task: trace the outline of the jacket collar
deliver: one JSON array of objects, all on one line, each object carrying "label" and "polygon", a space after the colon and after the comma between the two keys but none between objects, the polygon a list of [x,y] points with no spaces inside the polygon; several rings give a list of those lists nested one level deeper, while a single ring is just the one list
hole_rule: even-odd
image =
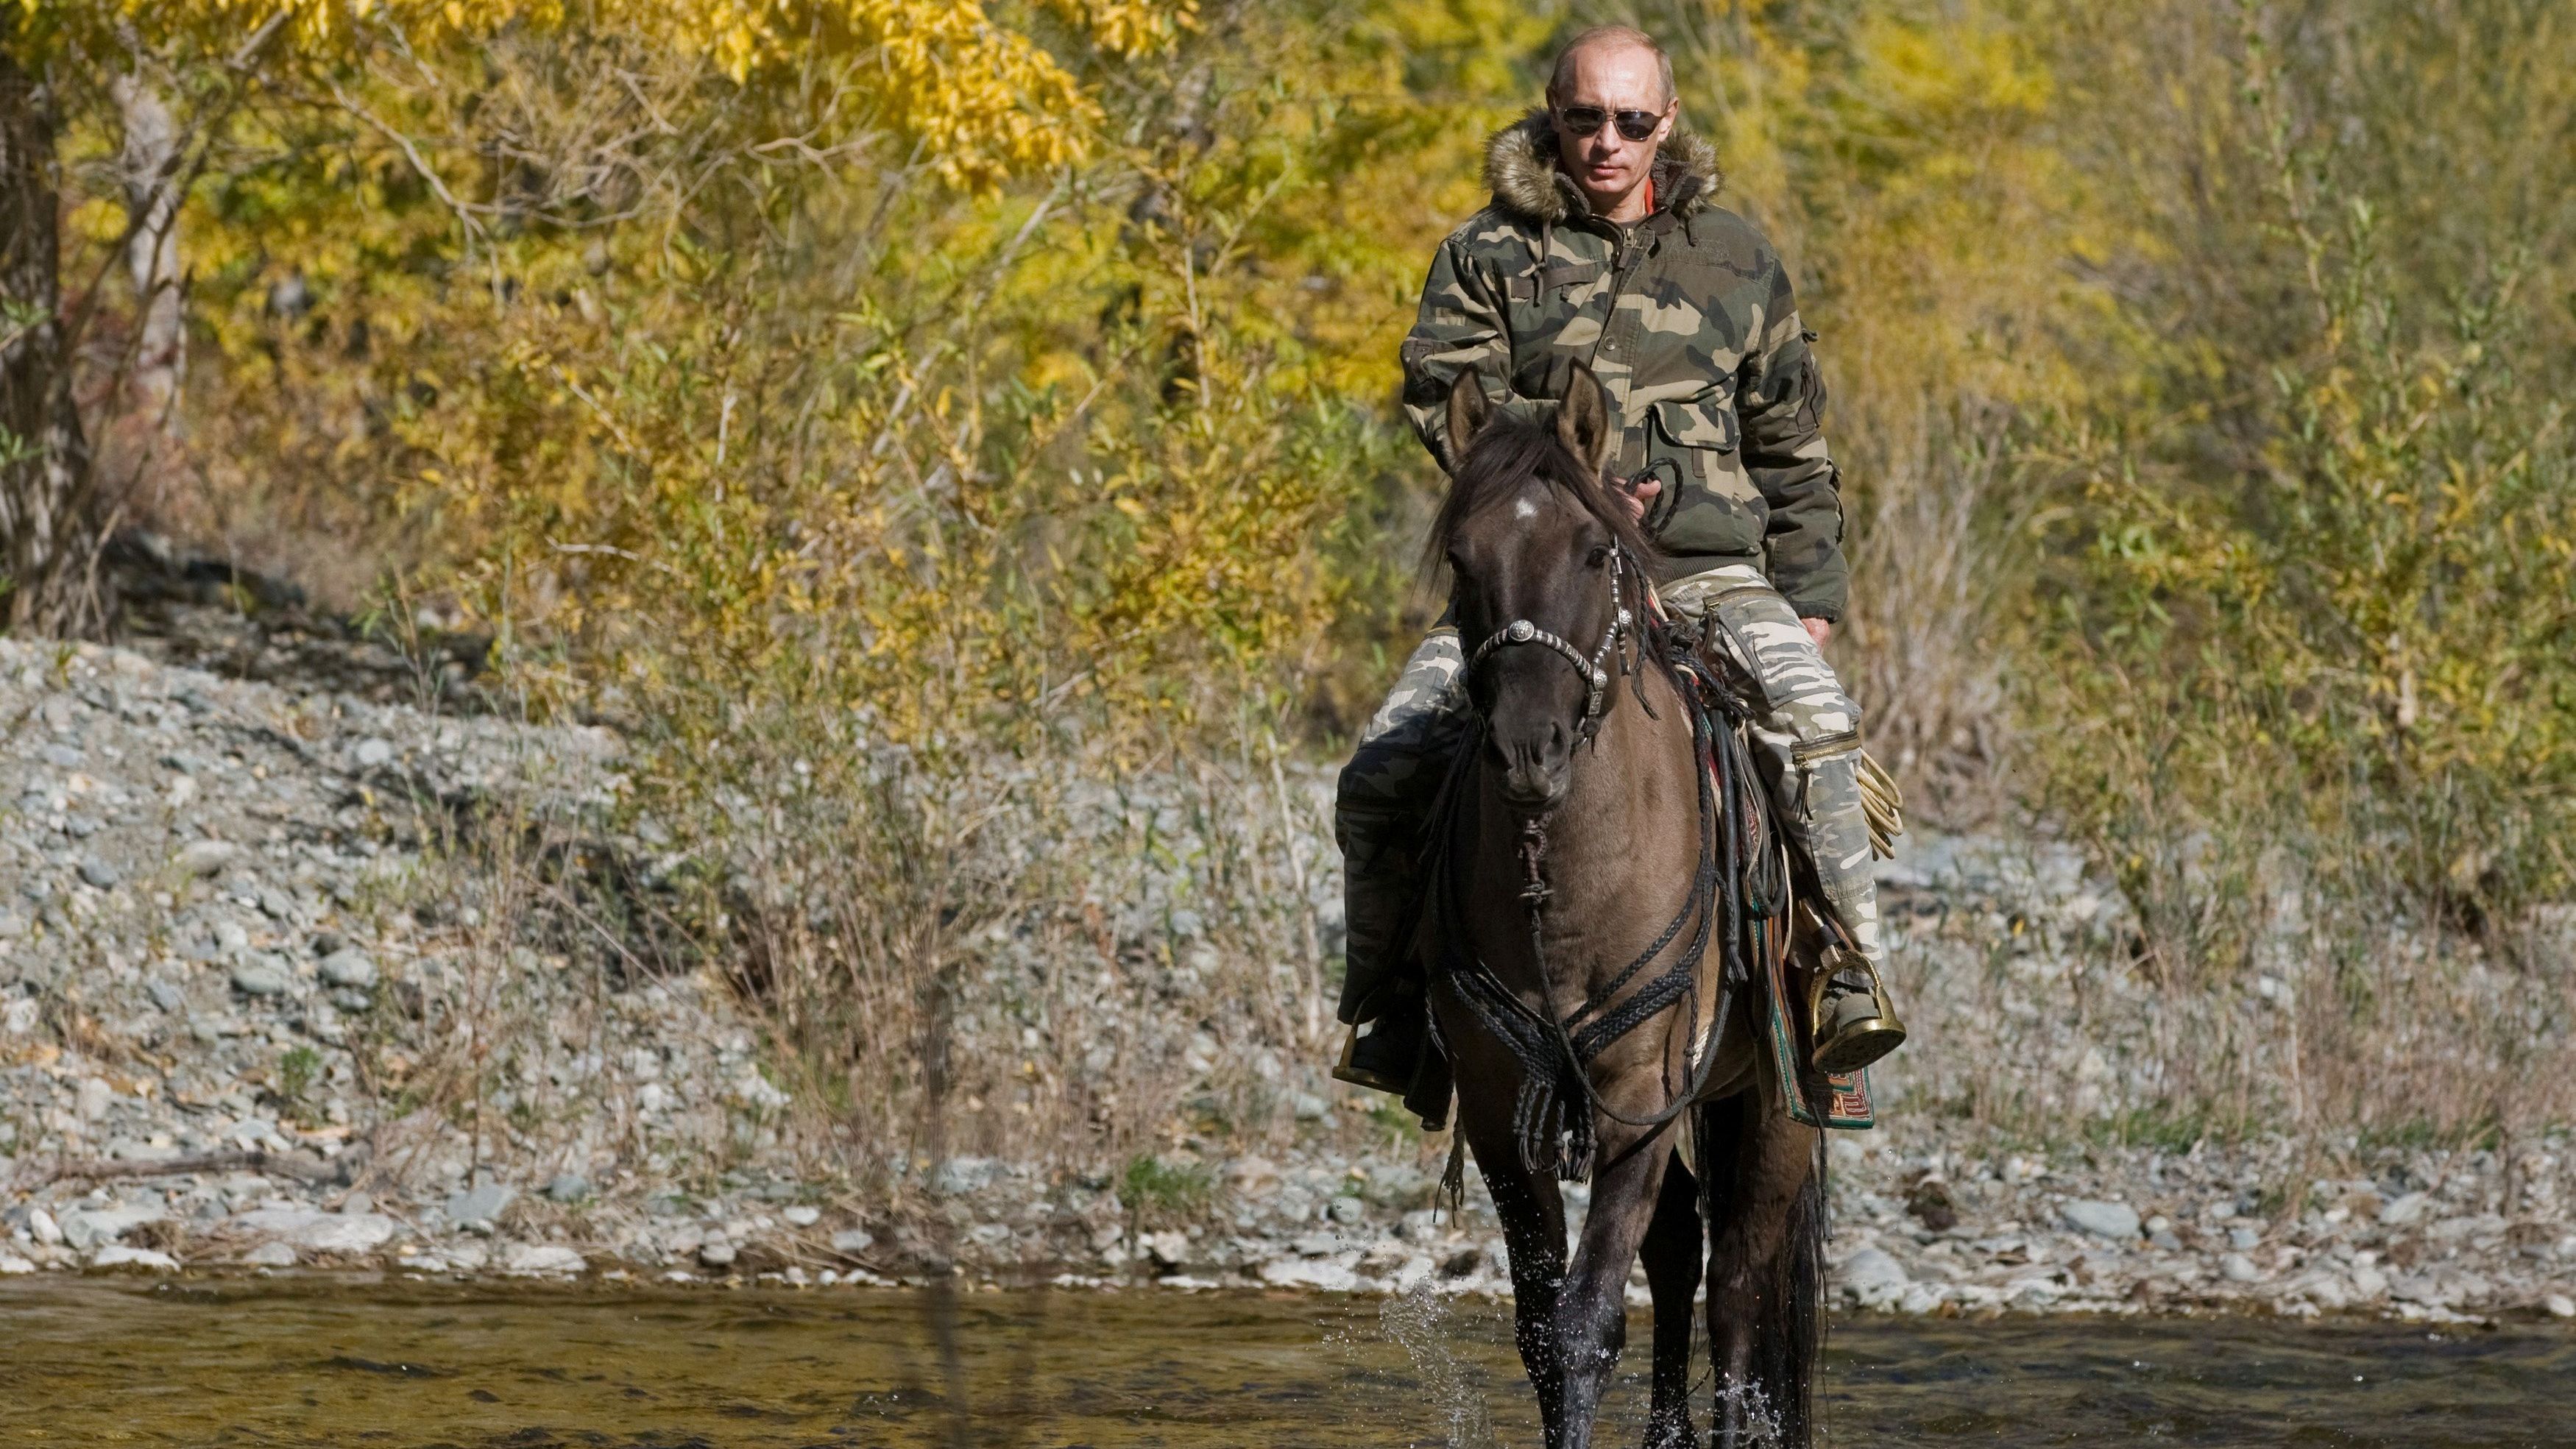
[{"label": "jacket collar", "polygon": [[[1534,108],[1520,120],[1494,133],[1487,143],[1484,174],[1497,206],[1533,222],[1558,223],[1590,217],[1588,198],[1557,166],[1557,141],[1551,118],[1543,108]],[[1684,219],[1706,206],[1724,182],[1714,146],[1677,124],[1660,149],[1652,172],[1658,208]]]}]

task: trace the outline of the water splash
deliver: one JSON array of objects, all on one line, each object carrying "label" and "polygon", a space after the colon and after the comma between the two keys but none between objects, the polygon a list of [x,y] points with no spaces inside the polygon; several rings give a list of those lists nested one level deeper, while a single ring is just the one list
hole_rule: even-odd
[{"label": "water splash", "polygon": [[1452,1299],[1433,1292],[1425,1285],[1385,1298],[1380,1309],[1380,1323],[1387,1337],[1404,1349],[1420,1379],[1429,1404],[1442,1415],[1443,1444],[1449,1449],[1485,1449],[1500,1444],[1487,1412],[1485,1375],[1479,1368],[1459,1357],[1453,1347],[1460,1331]]},{"label": "water splash", "polygon": [[1760,1385],[1747,1383],[1726,1386],[1715,1391],[1711,1406],[1713,1423],[1721,1421],[1730,1409],[1741,1409],[1744,1436],[1739,1442],[1747,1449],[1761,1449],[1783,1443],[1781,1420]]}]

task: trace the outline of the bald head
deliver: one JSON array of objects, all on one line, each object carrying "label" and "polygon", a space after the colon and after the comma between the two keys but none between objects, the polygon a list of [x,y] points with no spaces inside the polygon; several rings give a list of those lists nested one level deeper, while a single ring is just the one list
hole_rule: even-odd
[{"label": "bald head", "polygon": [[1671,58],[1651,36],[1630,26],[1597,26],[1579,33],[1557,54],[1548,91],[1552,99],[1571,95],[1584,60],[1608,59],[1616,53],[1641,53],[1653,62],[1660,93],[1655,109],[1667,108],[1676,97]]}]

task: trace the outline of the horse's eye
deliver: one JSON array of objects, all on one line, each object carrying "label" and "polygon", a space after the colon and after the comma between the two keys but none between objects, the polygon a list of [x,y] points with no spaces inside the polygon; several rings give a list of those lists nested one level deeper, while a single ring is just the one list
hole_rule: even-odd
[{"label": "horse's eye", "polygon": [[1588,555],[1587,562],[1590,567],[1597,569],[1605,567],[1609,560],[1613,551],[1611,546],[1607,544],[1593,546]]}]

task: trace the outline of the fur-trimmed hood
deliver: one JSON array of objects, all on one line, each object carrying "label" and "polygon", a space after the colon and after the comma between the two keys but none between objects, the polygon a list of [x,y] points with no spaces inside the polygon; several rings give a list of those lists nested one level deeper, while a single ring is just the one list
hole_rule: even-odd
[{"label": "fur-trimmed hood", "polygon": [[[1552,224],[1588,214],[1590,205],[1572,179],[1557,168],[1557,137],[1548,111],[1535,107],[1520,120],[1494,133],[1487,144],[1484,176],[1498,206],[1534,221]],[[1677,124],[1660,149],[1653,172],[1658,208],[1685,218],[1708,204],[1722,186],[1723,177],[1713,145]]]}]

